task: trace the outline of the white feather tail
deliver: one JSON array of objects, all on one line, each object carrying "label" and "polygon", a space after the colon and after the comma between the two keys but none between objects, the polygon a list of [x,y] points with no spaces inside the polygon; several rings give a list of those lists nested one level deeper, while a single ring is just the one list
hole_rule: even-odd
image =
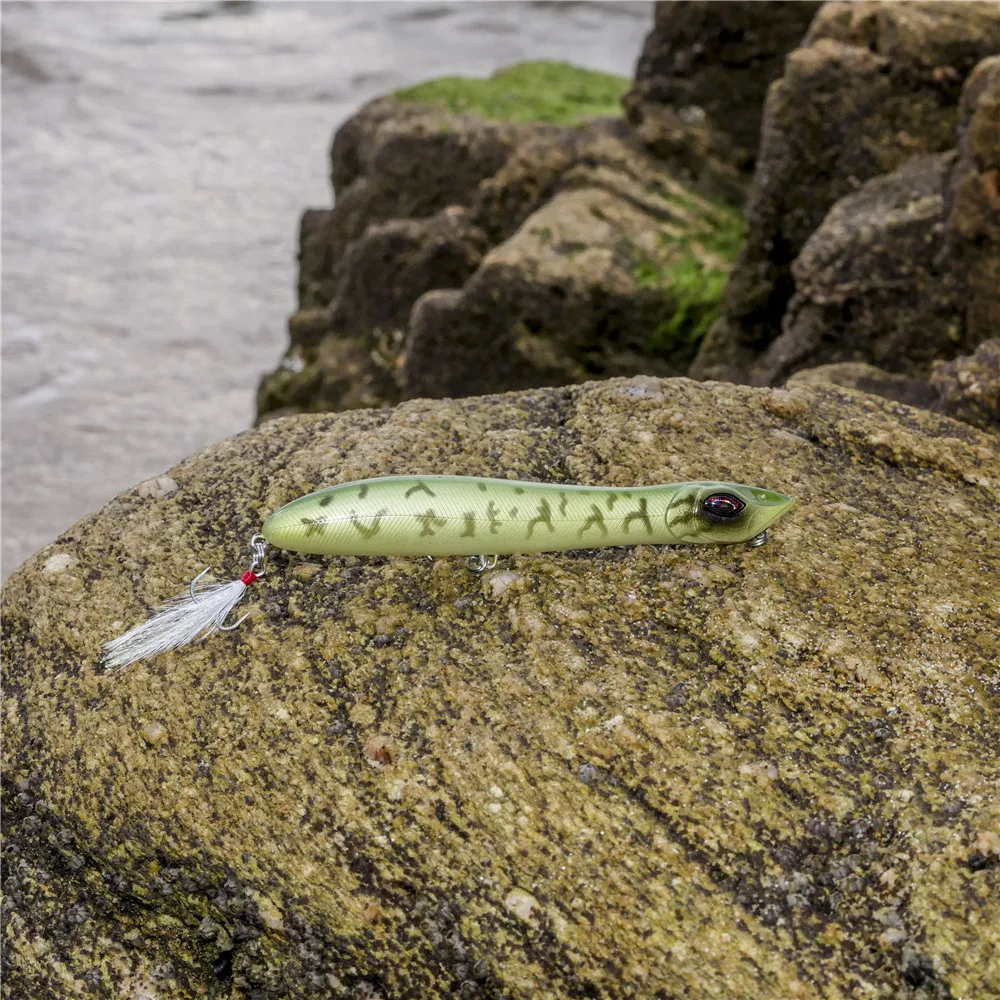
[{"label": "white feather tail", "polygon": [[103,664],[108,671],[183,646],[196,640],[206,638],[222,626],[230,612],[242,599],[248,587],[241,579],[230,583],[206,585],[196,590],[193,598],[188,594],[182,594],[158,607],[155,614],[145,622],[104,646]]},{"label": "white feather tail", "polygon": [[187,591],[159,606],[152,617],[104,646],[102,665],[110,671],[208,637],[218,630],[230,630],[236,627],[244,618],[229,626],[224,624],[229,614],[241,601],[249,586],[264,574],[266,544],[262,536],[256,534],[252,540],[253,556],[250,569],[240,579],[224,584],[199,584],[198,580],[207,570],[194,579]]}]

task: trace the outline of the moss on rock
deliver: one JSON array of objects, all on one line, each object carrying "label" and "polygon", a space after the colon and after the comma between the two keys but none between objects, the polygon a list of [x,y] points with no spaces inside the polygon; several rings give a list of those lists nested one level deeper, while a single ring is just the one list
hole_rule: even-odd
[{"label": "moss on rock", "polygon": [[474,114],[488,121],[520,123],[544,123],[572,125],[592,118],[621,115],[620,101],[631,83],[625,78],[556,61],[530,61],[509,66],[499,70],[486,79],[452,76],[434,79],[394,93],[396,100],[427,104],[461,115]]},{"label": "moss on rock", "polygon": [[663,297],[663,316],[650,333],[648,347],[653,355],[673,356],[689,362],[694,358],[701,343],[711,326],[722,313],[725,287],[732,267],[743,244],[744,220],[740,211],[718,204],[716,214],[709,224],[676,238],[660,250],[669,249],[668,254],[657,257],[643,254],[633,272],[639,288],[657,290]]}]

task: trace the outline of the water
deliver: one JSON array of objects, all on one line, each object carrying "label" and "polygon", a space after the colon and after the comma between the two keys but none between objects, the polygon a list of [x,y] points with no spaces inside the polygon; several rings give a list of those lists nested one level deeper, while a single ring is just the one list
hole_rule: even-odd
[{"label": "water", "polygon": [[3,4],[3,575],[81,516],[125,488],[251,423],[256,380],[277,362],[286,343],[285,320],[294,307],[297,222],[305,206],[329,206],[328,149],[334,129],[364,102],[378,94],[443,74],[487,75],[499,66],[526,59],[554,58],[630,76],[653,17],[650,3],[45,3]]}]

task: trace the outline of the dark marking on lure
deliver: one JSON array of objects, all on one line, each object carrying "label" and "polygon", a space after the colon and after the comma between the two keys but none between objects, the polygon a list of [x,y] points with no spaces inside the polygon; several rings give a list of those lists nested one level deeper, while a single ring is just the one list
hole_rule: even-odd
[{"label": "dark marking on lure", "polygon": [[325,507],[332,502],[333,498],[333,494],[328,494],[319,501],[318,505],[321,507]]},{"label": "dark marking on lure", "polygon": [[436,498],[436,494],[423,482],[418,482],[417,484],[408,489],[405,493],[405,498],[410,498],[414,493],[422,491],[432,498]]},{"label": "dark marking on lure", "polygon": [[371,524],[366,526],[362,522],[355,511],[350,511],[350,520],[353,527],[366,539],[371,538],[379,532],[380,528],[380,522],[383,517],[388,511],[383,507],[375,514],[371,516]]},{"label": "dark marking on lure", "polygon": [[610,493],[606,495],[606,504],[609,511],[613,511],[614,506],[619,498],[617,494]]},{"label": "dark marking on lure", "polygon": [[437,516],[433,508],[429,508],[425,513],[415,515],[417,519],[421,522],[421,526],[420,536],[434,536],[435,530],[443,527],[447,525],[448,521]]},{"label": "dark marking on lure", "polygon": [[566,513],[566,509],[568,501],[566,494],[560,491],[559,496],[560,500],[559,507],[559,512],[560,516],[564,517]]},{"label": "dark marking on lure", "polygon": [[320,519],[307,518],[303,517],[299,521],[307,527],[306,534],[307,538],[315,534],[322,534],[326,527],[326,522]]},{"label": "dark marking on lure", "polygon": [[512,519],[516,518],[518,511],[517,506],[509,509],[508,516]]},{"label": "dark marking on lure", "polygon": [[526,538],[530,539],[535,525],[541,523],[546,525],[552,533],[555,530],[551,520],[552,513],[548,501],[543,499],[538,506],[538,516],[528,523]]},{"label": "dark marking on lure", "polygon": [[525,493],[525,489],[522,487],[515,487],[514,492],[519,495],[520,495]]},{"label": "dark marking on lure", "polygon": [[647,499],[643,497],[639,499],[639,506],[637,510],[630,513],[624,518],[623,527],[627,534],[629,531],[629,525],[632,520],[639,520],[644,523],[647,533],[651,535],[653,531],[651,523],[648,515],[647,504]]},{"label": "dark marking on lure", "polygon": [[467,511],[462,514],[465,522],[464,529],[460,537],[475,537],[475,528],[476,516],[474,512],[470,511]]},{"label": "dark marking on lure", "polygon": [[491,534],[496,534],[498,529],[502,523],[497,516],[500,512],[494,501],[491,500],[487,506],[486,513],[490,522],[489,526]]},{"label": "dark marking on lure", "polygon": [[478,485],[478,489],[483,492],[487,492],[488,488],[487,484],[483,483],[479,483]]},{"label": "dark marking on lure", "polygon": [[591,508],[592,514],[584,523],[579,532],[580,537],[591,527],[597,527],[600,531],[602,535],[607,536],[608,532],[603,515],[596,504],[591,504]]},{"label": "dark marking on lure", "polygon": [[692,509],[689,496],[680,495],[671,499],[664,514],[664,522],[668,529],[678,538],[686,536],[692,523],[697,521],[697,516]]},{"label": "dark marking on lure", "polygon": [[369,491],[370,486],[366,483],[360,485],[358,492],[358,499],[363,500],[367,495]]}]

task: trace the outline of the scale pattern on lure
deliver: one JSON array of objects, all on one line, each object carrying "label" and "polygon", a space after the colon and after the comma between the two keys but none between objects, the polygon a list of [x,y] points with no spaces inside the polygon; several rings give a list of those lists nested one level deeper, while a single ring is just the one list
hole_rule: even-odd
[{"label": "scale pattern on lure", "polygon": [[290,502],[268,518],[261,531],[271,545],[300,552],[327,555],[438,556],[484,554],[499,555],[635,544],[724,544],[751,540],[766,529],[795,502],[785,495],[745,485],[714,482],[694,482],[631,488],[586,487],[456,476],[402,476],[359,481],[326,488]]},{"label": "scale pattern on lure", "polygon": [[783,494],[741,484],[700,482],[625,488],[591,487],[466,477],[432,475],[378,478],[332,486],[292,501],[267,518],[260,533],[251,540],[253,556],[249,570],[239,579],[226,584],[199,584],[200,573],[187,592],[160,606],[151,618],[105,646],[103,663],[109,670],[173,649],[221,630],[236,628],[223,623],[251,585],[266,572],[266,545],[310,554],[378,556],[469,556],[471,568],[482,569],[499,555],[638,544],[763,544],[768,528],[796,502]]}]

